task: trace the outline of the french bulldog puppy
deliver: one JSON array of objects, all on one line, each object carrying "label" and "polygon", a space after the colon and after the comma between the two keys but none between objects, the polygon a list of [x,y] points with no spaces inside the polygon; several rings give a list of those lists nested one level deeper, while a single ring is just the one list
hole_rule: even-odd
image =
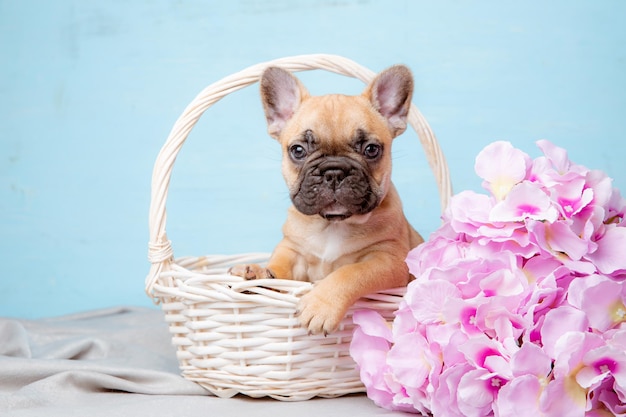
[{"label": "french bulldog puppy", "polygon": [[360,96],[332,95],[311,96],[301,82],[289,72],[277,67],[266,68],[260,80],[261,96],[270,135],[280,143],[283,151],[282,170],[293,205],[289,208],[283,230],[284,238],[276,247],[266,267],[254,264],[234,266],[229,272],[247,279],[278,278],[314,282],[312,290],[301,298],[298,309],[300,323],[311,333],[329,333],[335,330],[351,305],[362,296],[385,289],[405,286],[411,277],[404,261],[408,251],[424,241],[405,218],[399,196],[391,181],[391,147],[393,139],[405,130],[413,89],[413,79],[410,70],[404,66],[398,65],[381,71]]}]

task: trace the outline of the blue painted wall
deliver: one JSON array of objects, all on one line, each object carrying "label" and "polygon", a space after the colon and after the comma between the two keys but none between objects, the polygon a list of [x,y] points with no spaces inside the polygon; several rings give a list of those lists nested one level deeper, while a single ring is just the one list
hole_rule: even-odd
[{"label": "blue painted wall", "polygon": [[[0,316],[41,317],[121,304],[151,305],[142,288],[148,268],[147,258],[149,186],[153,161],[178,115],[203,87],[244,67],[278,57],[310,53],[332,53],[346,56],[376,71],[401,61],[413,69],[417,84],[414,100],[433,128],[448,159],[455,190],[481,189],[473,170],[473,158],[489,141],[506,139],[536,157],[535,141],[544,137],[567,149],[573,161],[608,172],[620,189],[626,190],[626,173],[623,160],[626,107],[626,3],[622,1],[418,1],[314,0],[164,1],[0,0]],[[255,87],[234,94],[209,110],[193,131],[176,164],[170,192],[168,231],[177,256],[271,250],[277,241],[288,199],[278,171],[279,148],[267,135]],[[438,225],[439,208],[434,182],[412,130],[396,140],[394,178],[403,196],[408,216],[425,235]],[[363,87],[358,81],[315,71],[301,76],[313,93],[359,93]]]}]

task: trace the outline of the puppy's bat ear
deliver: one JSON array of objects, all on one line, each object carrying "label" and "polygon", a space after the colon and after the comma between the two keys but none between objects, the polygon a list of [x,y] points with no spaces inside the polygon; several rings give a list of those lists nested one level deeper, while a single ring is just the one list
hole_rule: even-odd
[{"label": "puppy's bat ear", "polygon": [[268,126],[268,132],[273,138],[277,139],[288,121],[296,111],[304,98],[308,97],[308,92],[298,79],[289,72],[283,69],[276,67],[269,67],[263,73],[260,80],[260,87],[261,97]]},{"label": "puppy's bat ear", "polygon": [[379,73],[366,88],[363,94],[372,104],[375,109],[387,120],[388,125],[393,137],[395,137],[402,133],[406,128],[408,114],[410,107],[414,84],[411,72],[405,65],[395,65]]}]

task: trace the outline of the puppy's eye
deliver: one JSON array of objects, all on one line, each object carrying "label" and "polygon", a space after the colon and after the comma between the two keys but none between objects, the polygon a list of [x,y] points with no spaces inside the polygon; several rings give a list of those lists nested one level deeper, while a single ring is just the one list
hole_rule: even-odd
[{"label": "puppy's eye", "polygon": [[376,159],[382,152],[382,148],[380,145],[376,144],[369,144],[363,149],[363,154],[366,158],[371,159]]},{"label": "puppy's eye", "polygon": [[307,152],[305,148],[301,145],[295,144],[297,145],[293,145],[289,148],[289,152],[291,156],[294,160],[300,160],[304,159],[307,155]]}]

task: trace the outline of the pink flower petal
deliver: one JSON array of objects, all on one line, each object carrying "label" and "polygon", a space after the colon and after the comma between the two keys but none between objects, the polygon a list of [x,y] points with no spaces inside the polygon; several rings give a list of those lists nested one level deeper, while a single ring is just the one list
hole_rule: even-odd
[{"label": "pink flower petal", "polygon": [[607,224],[617,224],[623,227],[626,227],[626,198],[622,198],[620,191],[614,188],[609,200],[606,205],[606,215],[605,220]]},{"label": "pink flower petal", "polygon": [[405,298],[409,307],[413,310],[413,315],[417,321],[424,324],[439,323],[446,323],[445,308],[450,299],[460,299],[461,293],[454,284],[443,280],[434,280],[436,281],[417,282],[413,283],[408,289]]},{"label": "pink flower petal", "polygon": [[551,189],[552,198],[558,203],[559,210],[562,216],[569,218],[579,213],[593,201],[594,191],[590,188],[585,188],[586,184],[585,177],[581,176],[570,181],[554,185]]},{"label": "pink flower petal", "polygon": [[586,391],[578,385],[573,377],[569,376],[565,378],[558,378],[549,382],[547,386],[542,393],[540,400],[540,408],[544,416],[555,417],[580,417],[585,416],[586,404],[587,406]]},{"label": "pink flower petal", "polygon": [[573,260],[578,261],[589,252],[589,243],[582,239],[576,234],[572,230],[569,225],[562,221],[558,221],[547,226],[547,242],[553,251],[565,253]]},{"label": "pink flower petal", "polygon": [[480,282],[480,287],[487,296],[497,295],[504,296],[509,296],[521,294],[524,290],[527,283],[526,278],[520,270],[516,271],[501,269],[500,270],[496,270],[484,277]]},{"label": "pink flower petal", "polygon": [[586,176],[586,184],[593,192],[593,201],[594,205],[605,207],[609,206],[614,194],[619,194],[618,190],[614,189],[612,186],[612,180],[605,172],[598,170],[590,170]]},{"label": "pink flower petal", "polygon": [[626,405],[622,399],[620,399],[616,392],[610,389],[602,390],[597,397],[601,406],[587,413],[584,417],[626,417]]},{"label": "pink flower petal", "polygon": [[[546,257],[550,256],[555,260],[559,261],[566,267],[573,272],[587,275],[596,272],[596,267],[584,258],[581,260],[574,260],[564,253],[554,249],[552,243],[558,248],[563,249],[566,247],[576,256],[582,246],[578,246],[577,243],[567,242],[567,238],[563,236],[558,236],[556,242],[551,235],[550,228],[551,224],[540,221],[531,220],[527,222],[527,227],[531,237],[532,242],[541,249],[541,255]],[[588,243],[591,247],[594,243]]]},{"label": "pink flower petal", "polygon": [[542,151],[552,166],[558,173],[562,175],[566,173],[570,168],[571,164],[566,150],[557,146],[546,140],[540,140],[536,142],[537,145]]},{"label": "pink flower petal", "polygon": [[479,227],[488,222],[488,214],[493,206],[493,201],[486,195],[477,193],[470,191],[463,191],[452,197],[448,210],[450,226],[458,233],[465,233],[471,236],[479,235],[478,231]]},{"label": "pink flower petal", "polygon": [[607,278],[600,275],[594,274],[574,279],[571,283],[568,290],[567,299],[570,305],[580,310],[583,310],[582,304],[583,306],[584,293],[588,288],[593,287],[604,281]]},{"label": "pink flower petal", "polygon": [[586,168],[572,163],[568,160],[567,152],[562,148],[556,146],[548,141],[543,140],[536,143],[546,156],[537,158],[533,162],[529,178],[541,184],[547,188],[551,188],[580,177],[584,177],[588,171]]},{"label": "pink flower petal", "polygon": [[[465,343],[468,339],[468,335],[460,331],[455,331],[449,336],[447,344],[442,342],[441,338],[429,336],[428,340],[432,342],[433,341],[438,343],[442,352],[442,357],[446,368],[462,364],[467,364],[467,361],[464,355],[460,352],[459,347]],[[440,328],[444,326],[436,326]],[[432,329],[435,326],[431,326]]]},{"label": "pink flower petal", "polygon": [[463,416],[459,408],[457,396],[460,379],[474,368],[466,364],[460,364],[444,369],[441,375],[439,384],[435,389],[433,394],[432,409],[433,416]]},{"label": "pink flower petal", "polygon": [[361,328],[362,332],[366,335],[383,339],[389,343],[393,340],[391,331],[386,320],[375,310],[364,309],[355,311],[353,315],[353,323]]},{"label": "pink flower petal", "polygon": [[583,361],[586,366],[576,373],[576,380],[578,384],[584,388],[590,388],[595,385],[599,385],[601,381],[607,378],[613,374],[620,372],[624,373],[623,369],[626,365],[626,354],[622,351],[617,351],[609,346],[603,346],[588,352],[584,357]]},{"label": "pink flower petal", "polygon": [[615,384],[623,390],[626,389],[626,346],[619,346],[608,344],[605,346],[601,346],[587,352],[583,359],[583,363],[587,366],[577,374],[576,377],[580,385],[584,387],[589,387],[595,382],[594,379],[611,376],[615,379]]},{"label": "pink flower petal", "polygon": [[580,369],[583,362],[584,355],[588,352],[594,349],[605,345],[606,343],[600,335],[587,332],[570,331],[563,334],[558,340],[550,356],[555,358],[553,373],[555,378],[559,379],[574,375]]},{"label": "pink flower petal", "polygon": [[[432,372],[439,373],[442,365],[441,361],[437,354],[431,350],[428,342],[423,336],[418,333],[411,333],[400,336],[396,339],[394,345],[389,352],[387,362],[393,373],[397,381],[402,384],[409,393],[421,390],[422,387],[428,384],[428,379]],[[425,395],[425,391],[421,394]]]},{"label": "pink flower petal", "polygon": [[459,382],[457,394],[457,400],[459,409],[463,416],[485,416],[490,415],[493,409],[493,403],[497,393],[501,387],[507,382],[498,376],[483,369],[478,369],[469,372],[462,376]]},{"label": "pink flower petal", "polygon": [[430,268],[440,268],[448,265],[452,265],[461,258],[464,244],[444,236],[431,236],[430,240],[411,250],[408,254],[405,260],[411,274],[416,277],[421,275]]},{"label": "pink flower petal", "polygon": [[543,389],[542,384],[536,376],[532,375],[524,375],[511,380],[500,390],[494,407],[499,417],[521,417],[538,416],[542,415],[540,408],[539,400]]},{"label": "pink flower petal", "polygon": [[478,155],[475,162],[475,170],[478,176],[485,180],[484,185],[494,196],[499,201],[505,197],[514,185],[525,179],[530,162],[527,154],[515,148],[509,142],[499,141],[491,144],[484,148]]},{"label": "pink flower petal", "polygon": [[602,276],[593,276],[574,280],[570,286],[568,297],[572,299],[572,303],[579,304],[580,308],[588,317],[591,328],[604,332],[618,325],[626,320],[626,308],[624,305],[624,285]]},{"label": "pink flower petal", "polygon": [[597,268],[599,272],[609,275],[621,271],[626,271],[626,227],[619,227],[613,226],[607,228],[603,237],[597,241],[598,247],[596,251],[586,256],[586,258],[593,262]]},{"label": "pink flower petal", "polygon": [[540,283],[548,276],[554,273],[554,271],[563,265],[551,256],[533,256],[524,263],[523,270],[530,283]]},{"label": "pink flower petal", "polygon": [[384,339],[367,335],[358,326],[354,331],[350,349],[350,354],[357,364],[360,374],[360,378],[366,387],[369,398],[373,400],[376,404],[382,407],[388,408],[392,407],[394,393],[388,385],[385,379],[387,371],[386,358],[390,347],[388,342]]},{"label": "pink flower petal", "polygon": [[564,305],[552,310],[547,313],[541,330],[541,334],[544,351],[554,359],[557,355],[556,345],[560,338],[565,334],[572,331],[585,332],[588,328],[588,320],[584,312],[574,308]]},{"label": "pink flower petal", "polygon": [[489,338],[484,335],[478,335],[467,340],[463,345],[459,346],[459,350],[464,354],[468,363],[477,368],[485,368],[485,361],[490,356],[501,356],[503,348],[498,342]]},{"label": "pink flower petal", "polygon": [[513,187],[504,200],[494,206],[489,215],[489,220],[493,222],[511,222],[522,221],[526,219],[530,219],[553,222],[557,219],[558,215],[556,208],[554,208],[548,195],[534,184],[529,182],[523,182]]},{"label": "pink flower petal", "polygon": [[511,365],[512,371],[514,376],[533,375],[539,378],[547,378],[551,370],[552,362],[550,357],[546,354],[542,348],[532,343],[524,343],[519,350],[512,355],[511,360]]}]

